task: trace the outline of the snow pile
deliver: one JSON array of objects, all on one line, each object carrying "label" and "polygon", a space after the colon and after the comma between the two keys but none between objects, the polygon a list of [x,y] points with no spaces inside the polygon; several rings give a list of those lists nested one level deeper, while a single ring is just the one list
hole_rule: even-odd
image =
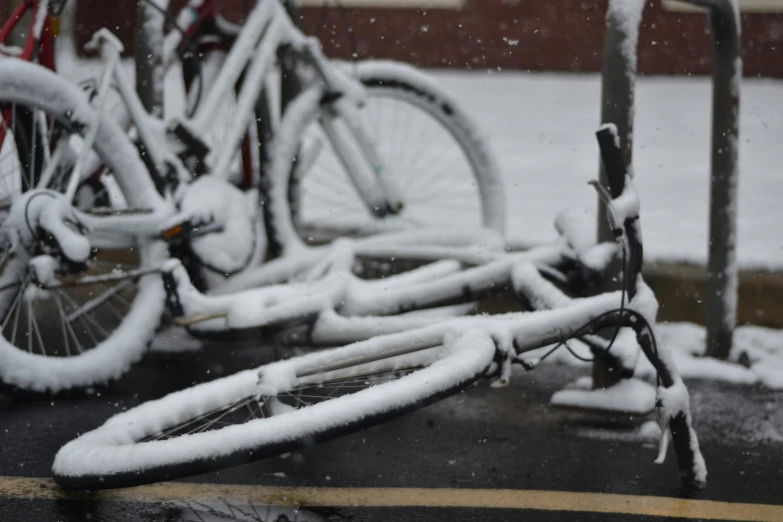
[{"label": "snow pile", "polygon": [[610,388],[592,390],[592,379],[579,379],[573,387],[556,392],[550,400],[550,405],[562,408],[575,408],[589,410],[611,411],[642,415],[649,413],[654,409],[656,393],[654,387],[646,382],[638,379],[625,379]]},{"label": "snow pile", "polygon": [[[704,356],[706,345],[706,335],[704,327],[691,323],[660,323],[655,326],[658,342],[670,352],[682,378],[708,379],[739,384],[761,384],[773,390],[783,390],[783,331],[755,326],[739,326],[735,332],[733,349],[727,362]],[[546,361],[582,367],[589,367],[590,363],[578,360],[565,349],[561,349],[552,354]],[[654,369],[645,357],[640,357],[634,374],[640,378],[653,379],[655,374]],[[578,341],[570,341],[569,345],[580,357],[591,358],[592,354],[586,345]],[[533,356],[545,353],[546,349],[527,354]]]},{"label": "snow pile", "polygon": [[164,329],[157,332],[150,345],[150,350],[156,352],[173,353],[198,351],[202,348],[203,344],[200,340],[190,336],[184,328],[172,326]]},{"label": "snow pile", "polygon": [[[691,323],[662,323],[657,326],[659,342],[669,349],[682,376],[688,378],[704,378],[729,382],[749,384],[760,383],[772,389],[783,389],[783,331],[754,326],[740,326],[735,332],[733,348],[728,361],[724,362],[712,358],[704,357],[706,337],[705,328]],[[653,368],[645,361],[641,361],[636,370],[637,375],[653,375]]]}]

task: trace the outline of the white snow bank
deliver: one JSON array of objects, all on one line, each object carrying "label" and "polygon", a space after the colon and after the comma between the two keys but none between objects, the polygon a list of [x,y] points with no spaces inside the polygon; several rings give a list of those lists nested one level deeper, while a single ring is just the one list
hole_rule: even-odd
[{"label": "white snow bank", "polygon": [[[587,75],[434,71],[435,77],[474,115],[496,153],[506,182],[508,209],[507,233],[516,244],[529,245],[546,243],[553,237],[552,216],[565,207],[585,204],[593,195],[584,184],[598,174],[599,156],[594,133],[600,121],[600,75]],[[645,236],[645,258],[650,261],[706,263],[709,184],[711,86],[709,77],[639,77],[637,83],[633,157],[636,187],[642,199],[642,226]],[[779,179],[783,148],[778,145],[783,134],[783,106],[780,102],[783,83],[778,80],[747,78],[742,80],[742,98],[740,106],[738,213],[738,261],[740,269],[783,269],[783,229],[776,224],[783,222]]]},{"label": "white snow bank", "polygon": [[656,392],[654,387],[646,382],[638,379],[625,379],[610,388],[591,390],[589,386],[585,389],[584,384],[592,384],[583,380],[578,382],[578,387],[566,389],[556,392],[549,401],[551,406],[573,408],[589,410],[611,411],[642,415],[650,412],[654,409]]},{"label": "white snow bank", "polygon": [[[730,382],[745,383],[760,383],[772,389],[783,389],[783,331],[754,326],[739,326],[735,332],[734,345],[728,363],[710,358],[704,357],[706,333],[703,327],[690,323],[663,323],[658,326],[659,343],[664,343],[672,354],[679,370],[684,377],[713,379]],[[652,372],[652,368],[643,362],[637,369],[637,374]],[[741,360],[744,365],[739,364]]]},{"label": "white snow bank", "polygon": [[[754,384],[758,383],[775,390],[783,389],[783,331],[754,326],[739,326],[735,332],[734,345],[728,361],[722,361],[704,356],[705,350],[706,335],[704,327],[691,323],[661,323],[656,325],[658,343],[669,351],[681,376],[687,378],[709,379],[740,384]],[[589,366],[589,364],[575,358],[563,347],[546,360],[550,362],[556,362],[576,366]],[[654,378],[654,369],[644,356],[640,356],[635,372],[636,377],[650,379]],[[568,344],[579,355],[586,358],[592,357],[588,347],[578,341],[572,341]],[[539,356],[546,352],[546,348],[528,353],[529,357]]]},{"label": "white snow bank", "polygon": [[198,339],[193,337],[182,327],[178,327],[172,326],[157,332],[150,345],[150,351],[172,353],[199,351],[203,347],[203,343]]}]

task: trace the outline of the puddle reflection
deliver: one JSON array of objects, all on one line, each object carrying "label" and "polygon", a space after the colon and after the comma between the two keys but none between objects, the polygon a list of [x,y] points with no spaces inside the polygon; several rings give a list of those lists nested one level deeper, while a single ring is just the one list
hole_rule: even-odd
[{"label": "puddle reflection", "polygon": [[[123,521],[146,522],[317,522],[344,520],[335,510],[327,508],[317,508],[323,514],[317,514],[311,511],[290,507],[272,506],[258,502],[217,500],[211,501],[187,501],[165,502],[155,504],[118,502],[58,500],[54,502],[57,521],[68,522],[107,522]],[[10,520],[28,520],[25,516],[21,516]],[[33,512],[29,520],[39,520]],[[5,518],[0,517],[0,521],[5,522]]]},{"label": "puddle reflection", "polygon": [[220,500],[207,502],[195,501],[165,503],[166,521],[201,522],[238,521],[245,522],[322,522],[327,520],[321,516],[306,510],[288,507],[273,506],[248,502],[229,502]]}]

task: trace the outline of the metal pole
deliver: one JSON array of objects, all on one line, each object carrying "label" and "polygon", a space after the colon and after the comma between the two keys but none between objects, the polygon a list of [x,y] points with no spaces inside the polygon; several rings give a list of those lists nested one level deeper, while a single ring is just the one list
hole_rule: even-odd
[{"label": "metal pole", "polygon": [[[291,63],[291,57],[287,55],[286,51],[283,49],[279,55],[281,74],[281,99],[280,106],[282,113],[288,106],[302,91],[302,86],[296,73],[294,64]],[[285,9],[291,19],[297,27],[301,27],[301,7],[298,0],[284,0],[283,3]]]},{"label": "metal pole", "polygon": [[713,45],[713,85],[711,175],[709,223],[709,252],[706,283],[707,297],[707,355],[722,359],[728,358],[732,345],[736,316],[738,285],[738,271],[736,263],[736,242],[738,159],[739,146],[738,132],[740,86],[742,71],[740,23],[736,0],[686,0],[692,4],[707,8],[710,22]]},{"label": "metal pole", "polygon": [[[645,0],[610,0],[607,9],[602,68],[601,124],[612,123],[616,126],[625,165],[631,165],[632,153],[635,82],[637,61],[636,54],[639,27],[645,4]],[[593,366],[593,388],[607,388],[622,379],[618,362],[608,354],[604,358],[597,359]],[[606,206],[599,198],[598,203],[598,242],[614,241],[606,216]],[[620,289],[621,262],[618,258],[610,268],[602,290]],[[603,163],[599,162],[599,181],[602,186],[609,187],[609,180]]]},{"label": "metal pole", "polygon": [[158,10],[150,4],[149,0],[141,0],[138,5],[135,38],[135,51],[136,90],[145,109],[149,113],[159,117],[163,116],[163,45],[165,17],[160,10],[166,11],[168,7],[168,0],[152,0],[158,6]]},{"label": "metal pole", "polygon": [[[642,17],[645,1],[641,0],[610,0],[607,11],[603,53],[601,107],[601,124],[612,123],[616,126],[625,163],[631,166],[634,108],[635,82],[637,64],[636,55],[639,23]],[[606,206],[599,200],[598,227],[598,241],[614,241],[606,217]],[[609,183],[603,163],[600,163],[599,180],[602,186],[608,187]]]}]

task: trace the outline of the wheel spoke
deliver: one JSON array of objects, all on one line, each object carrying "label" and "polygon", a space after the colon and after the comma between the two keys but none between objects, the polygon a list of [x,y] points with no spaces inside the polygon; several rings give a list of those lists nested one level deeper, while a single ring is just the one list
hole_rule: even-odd
[{"label": "wheel spoke", "polygon": [[[214,419],[213,419],[203,426],[190,431],[188,434],[199,433],[208,430],[210,427],[219,422],[227,415],[236,411],[240,409],[244,406],[244,402],[239,404],[236,404]],[[248,401],[253,399],[247,399]]]},{"label": "wheel spoke", "polygon": [[30,154],[30,166],[28,183],[27,187],[31,188],[35,186],[34,180],[35,176],[36,143],[37,139],[36,124],[36,111],[37,110],[33,109],[31,121],[31,142],[32,144]]},{"label": "wheel spoke", "polygon": [[[88,314],[107,301],[115,294],[120,293],[134,282],[131,280],[127,280],[119,284],[108,289],[101,294],[83,304],[75,311],[67,317],[67,321],[72,322],[79,317],[83,315]],[[105,285],[100,285],[106,289]]]},{"label": "wheel spoke", "polygon": [[[106,308],[111,311],[114,316],[121,322],[123,320],[123,316],[120,312],[112,303],[111,299],[116,298],[115,294],[110,295],[108,300],[105,301]],[[105,288],[105,285],[100,285]]]},{"label": "wheel spoke", "polygon": [[[11,317],[11,314],[16,307],[20,305],[22,299],[27,286],[29,282],[29,277],[26,277],[22,283],[20,289],[18,290],[11,307],[7,313],[2,326],[2,330],[4,331]],[[8,288],[15,286],[20,283],[14,283],[5,286]]]},{"label": "wheel spoke", "polygon": [[63,343],[66,351],[66,356],[71,356],[70,345],[69,339],[66,327],[66,321],[60,305],[56,295],[54,298],[58,305],[58,309],[63,339]]},{"label": "wheel spoke", "polygon": [[227,409],[231,410],[240,407],[244,404],[254,400],[254,396],[247,396],[232,404],[220,407],[205,413],[188,421],[183,422],[168,429],[153,437],[149,437],[143,440],[160,440],[184,429],[198,422]]},{"label": "wheel spoke", "polygon": [[[78,315],[76,319],[80,320],[84,329],[84,333],[88,335],[92,341],[94,346],[98,345],[99,341],[91,329],[89,324],[85,318],[92,318],[87,314]],[[62,297],[64,297],[75,310],[78,310],[79,306],[66,292],[59,288],[55,290],[58,291]],[[73,326],[74,323],[70,321],[67,322]]]},{"label": "wheel spoke", "polygon": [[[64,320],[64,324],[66,328],[70,333],[79,353],[83,353],[84,348],[70,323],[70,322]],[[55,302],[56,302],[62,319],[66,318],[64,307],[57,293],[54,293]]]},{"label": "wheel spoke", "polygon": [[16,337],[18,329],[20,316],[21,316],[21,306],[17,306],[14,315],[15,315],[12,334],[11,344],[15,346]]},{"label": "wheel spoke", "polygon": [[[358,113],[368,138],[374,145],[386,168],[386,175],[396,182],[405,205],[404,216],[417,218],[398,222],[402,227],[435,225],[454,222],[457,215],[458,226],[474,226],[482,224],[482,200],[479,194],[475,172],[470,160],[470,150],[464,148],[447,115],[440,116],[441,109],[436,103],[399,89],[370,86],[368,102]],[[310,173],[301,180],[301,203],[297,224],[312,224],[315,229],[332,227],[340,223],[350,224],[351,233],[370,230],[365,224],[383,222],[385,218],[376,218],[368,212],[361,196],[356,193],[333,149],[329,147],[326,154],[320,156]],[[303,133],[308,136],[323,132],[319,124],[313,123]]]},{"label": "wheel spoke", "polygon": [[117,293],[112,295],[113,298],[123,303],[128,309],[132,308],[132,303],[125,299],[121,294]]},{"label": "wheel spoke", "polygon": [[308,406],[308,403],[307,403],[299,398],[297,395],[293,395],[289,393],[284,394],[285,397],[291,397],[304,406]]},{"label": "wheel spoke", "polygon": [[27,310],[27,351],[32,354],[32,319],[33,315],[31,302],[27,300],[26,304]]},{"label": "wheel spoke", "polygon": [[353,393],[380,384],[398,379],[420,369],[419,367],[396,370],[375,372],[363,375],[348,376],[325,381],[319,384],[305,384],[280,393],[274,396],[264,396],[248,395],[226,405],[216,408],[167,428],[158,433],[142,438],[141,442],[166,439],[189,434],[199,433],[232,425],[242,424],[257,419],[267,419],[271,414],[271,410],[268,415],[265,411],[271,401],[277,401],[285,407],[297,409],[306,408],[335,398],[345,393]]},{"label": "wheel spoke", "polygon": [[40,329],[39,329],[37,320],[34,311],[33,313],[32,306],[30,311],[32,318],[33,328],[39,343],[40,343],[42,353],[46,356],[47,354],[45,345],[40,333]]},{"label": "wheel spoke", "polygon": [[[31,286],[30,259],[47,252],[42,237],[33,237],[34,242],[15,245],[15,252],[0,251],[0,332],[17,350],[47,357],[75,357],[105,342],[123,321],[136,297],[135,285],[145,272],[128,272],[128,268],[136,266],[122,262],[131,259],[118,250],[125,246],[118,241],[110,243],[98,253],[119,257],[120,262],[111,262],[101,259],[83,269],[61,274],[59,270],[50,287]],[[99,154],[106,172],[111,173],[113,168],[122,164],[122,158],[103,154],[99,145],[85,142],[81,135],[86,129],[74,129],[63,117],[67,108],[44,98],[17,104],[8,99],[0,101],[0,127],[4,136],[0,148],[0,220],[5,219],[20,195],[32,189],[63,189],[63,181],[73,177],[73,163],[82,153]],[[91,190],[82,190],[82,206],[94,207],[112,195],[112,185],[90,183]]]}]

